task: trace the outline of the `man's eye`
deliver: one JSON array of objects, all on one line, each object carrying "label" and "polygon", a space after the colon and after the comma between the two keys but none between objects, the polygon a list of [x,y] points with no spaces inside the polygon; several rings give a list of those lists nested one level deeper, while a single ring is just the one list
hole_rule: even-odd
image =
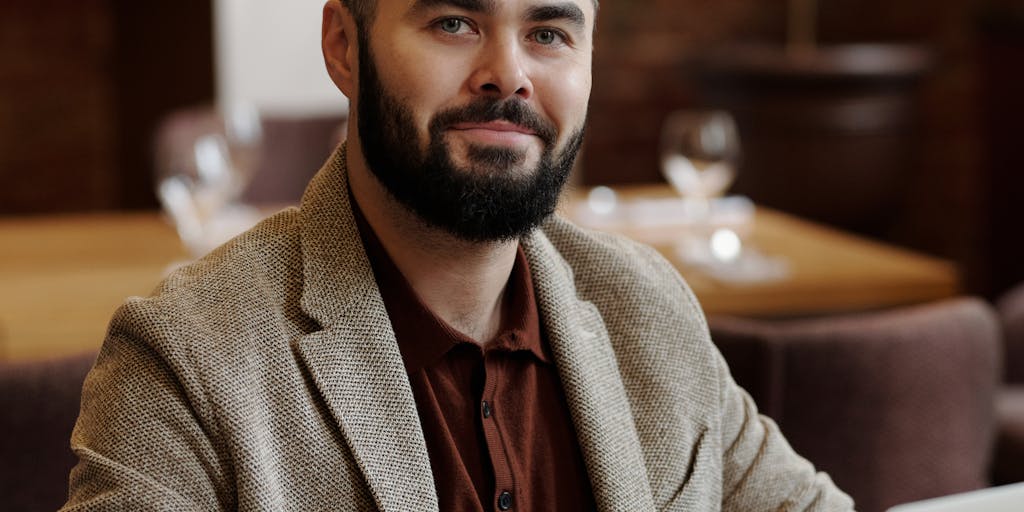
[{"label": "man's eye", "polygon": [[553,30],[543,30],[536,31],[533,37],[536,42],[542,45],[553,45],[561,42],[562,38],[560,34]]},{"label": "man's eye", "polygon": [[440,21],[440,28],[445,32],[453,34],[457,34],[464,28],[465,22],[457,18],[448,18]]}]

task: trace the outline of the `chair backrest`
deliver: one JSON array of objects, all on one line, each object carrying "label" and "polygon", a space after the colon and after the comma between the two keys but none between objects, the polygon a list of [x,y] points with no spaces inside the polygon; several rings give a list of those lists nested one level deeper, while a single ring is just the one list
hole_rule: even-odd
[{"label": "chair backrest", "polygon": [[334,116],[300,117],[293,118],[265,117],[262,122],[263,144],[260,159],[250,184],[242,199],[255,204],[298,204],[307,185],[336,147],[344,138],[345,118]]},{"label": "chair backrest", "polygon": [[1016,384],[1024,384],[1024,282],[999,298],[996,304],[1004,332],[1005,348],[1005,379],[1007,383]]},{"label": "chair backrest", "polygon": [[1004,385],[997,398],[997,413],[998,429],[992,472],[992,479],[995,484],[1007,484],[1017,482],[1024,482],[1024,282],[1000,297],[996,304],[1004,334],[1004,354],[1005,360]]},{"label": "chair backrest", "polygon": [[1001,364],[1000,329],[992,307],[979,299],[959,299],[934,304],[879,312],[798,320],[764,321],[717,317],[710,320],[713,338],[727,360],[737,381],[748,390],[764,413],[775,419],[795,450],[827,473],[856,500],[859,511],[880,511],[896,504],[985,487],[994,425],[993,400]]},{"label": "chair backrest", "polygon": [[[241,200],[258,205],[289,205],[298,203],[309,181],[320,169],[335,148],[345,137],[346,117],[335,115],[288,117],[264,116],[259,119],[258,149],[247,188],[243,192]],[[172,174],[195,166],[195,142],[205,135],[227,135],[226,121],[214,107],[199,106],[174,112],[163,119],[154,137],[154,156],[159,173]]]},{"label": "chair backrest", "polygon": [[3,510],[32,511],[51,511],[60,507],[67,499],[69,473],[77,460],[70,449],[70,436],[79,412],[82,384],[96,357],[95,352],[70,357],[26,363],[0,363],[0,468],[0,497]]}]

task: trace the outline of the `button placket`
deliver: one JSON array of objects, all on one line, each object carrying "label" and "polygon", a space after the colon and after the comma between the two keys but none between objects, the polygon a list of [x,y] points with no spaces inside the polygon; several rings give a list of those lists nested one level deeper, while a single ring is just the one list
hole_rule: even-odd
[{"label": "button placket", "polygon": [[[484,352],[484,383],[481,401],[482,426],[495,479],[493,502],[501,510],[509,510],[512,505],[512,495],[510,491],[515,488],[514,476],[507,453],[500,422],[495,415],[495,404],[498,382],[505,377],[501,359]],[[502,508],[503,503],[509,508]]]}]

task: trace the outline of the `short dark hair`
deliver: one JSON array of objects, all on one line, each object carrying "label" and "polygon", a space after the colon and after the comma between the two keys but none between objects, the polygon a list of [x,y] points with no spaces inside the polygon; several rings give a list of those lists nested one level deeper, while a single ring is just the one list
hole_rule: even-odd
[{"label": "short dark hair", "polygon": [[376,10],[376,0],[341,0],[341,2],[351,13],[356,23],[357,27],[361,31],[367,29],[372,20]]}]

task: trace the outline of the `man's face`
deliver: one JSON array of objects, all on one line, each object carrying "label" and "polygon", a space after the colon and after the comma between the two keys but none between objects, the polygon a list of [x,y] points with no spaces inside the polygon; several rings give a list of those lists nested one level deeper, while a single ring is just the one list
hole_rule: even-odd
[{"label": "man's face", "polygon": [[529,231],[553,211],[560,190],[569,173],[581,141],[591,83],[590,72],[594,8],[590,0],[379,0],[373,24],[361,30],[357,108],[359,139],[370,170],[399,201],[427,222],[466,240],[511,240]]}]

